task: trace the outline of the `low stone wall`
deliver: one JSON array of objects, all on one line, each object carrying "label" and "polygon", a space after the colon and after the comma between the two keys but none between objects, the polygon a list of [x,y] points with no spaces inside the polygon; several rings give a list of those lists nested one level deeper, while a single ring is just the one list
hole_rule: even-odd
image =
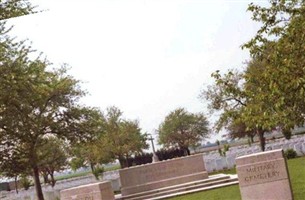
[{"label": "low stone wall", "polygon": [[112,190],[111,183],[107,181],[103,182],[85,185],[72,188],[60,191],[60,199],[63,200],[114,200],[114,194]]},{"label": "low stone wall", "polygon": [[205,167],[202,154],[198,154],[196,155],[174,159],[143,165],[137,166],[125,169],[119,170],[120,177],[121,183],[121,192],[123,196],[126,195],[142,192],[183,183],[204,179],[208,177]]}]

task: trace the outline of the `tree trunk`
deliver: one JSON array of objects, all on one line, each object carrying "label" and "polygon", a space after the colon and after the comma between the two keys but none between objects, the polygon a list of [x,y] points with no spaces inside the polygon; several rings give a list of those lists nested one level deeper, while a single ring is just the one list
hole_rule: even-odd
[{"label": "tree trunk", "polygon": [[184,152],[184,156],[186,156],[190,155],[190,149],[189,151],[188,147],[182,147],[182,149]]},{"label": "tree trunk", "polygon": [[44,179],[44,184],[48,184],[49,183],[48,176],[47,172],[43,171],[42,170],[43,181]]},{"label": "tree trunk", "polygon": [[265,142],[264,131],[265,130],[259,129],[257,131],[259,138],[261,149],[263,151],[265,151]]},{"label": "tree trunk", "polygon": [[95,170],[94,168],[94,165],[91,161],[90,163],[90,167],[93,174]]},{"label": "tree trunk", "polygon": [[125,164],[128,162],[123,156],[120,156],[118,157],[119,161],[120,164],[122,169],[127,167],[128,165]]},{"label": "tree trunk", "polygon": [[54,178],[54,172],[51,172],[49,173],[51,177],[51,183],[52,189],[55,185],[56,181]]},{"label": "tree trunk", "polygon": [[38,200],[44,200],[43,194],[40,181],[39,176],[39,172],[38,168],[36,164],[34,164],[32,168],[33,172],[34,182],[35,186],[36,194]]},{"label": "tree trunk", "polygon": [[17,180],[17,176],[15,176],[15,188],[17,195],[18,193],[18,187]]},{"label": "tree trunk", "polygon": [[190,151],[188,147],[186,147],[187,155],[190,155]]},{"label": "tree trunk", "polygon": [[128,168],[129,167],[133,164],[131,163],[129,163],[129,155],[127,153],[125,157],[126,158],[125,160],[125,164]]},{"label": "tree trunk", "polygon": [[250,139],[251,139],[251,143],[254,143],[254,137],[256,136],[251,134]]}]

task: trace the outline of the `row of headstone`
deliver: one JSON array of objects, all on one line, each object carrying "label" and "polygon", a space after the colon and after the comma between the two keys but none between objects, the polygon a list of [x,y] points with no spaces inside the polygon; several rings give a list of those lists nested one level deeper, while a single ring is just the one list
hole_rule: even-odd
[{"label": "row of headstone", "polygon": [[[91,175],[87,176],[77,177],[74,178],[57,181],[53,189],[50,185],[42,185],[43,192],[46,200],[53,200],[57,198],[55,197],[59,197],[59,192],[62,190],[70,188],[93,183],[97,182],[97,180]],[[19,189],[19,193],[18,194],[14,191],[1,191],[0,198],[2,200],[9,200],[22,200],[26,199],[29,200],[33,200],[37,197],[35,195],[35,191],[34,187],[32,187],[28,189],[30,190]],[[114,170],[116,171],[108,171],[103,173],[103,180],[108,180],[111,184],[114,191],[118,191],[119,190],[121,186],[118,170]]]},{"label": "row of headstone", "polygon": [[[219,170],[228,169],[234,168],[234,167],[236,163],[236,158],[246,155],[250,155],[256,153],[261,152],[259,145],[254,145],[250,146],[246,145],[242,145],[242,146],[235,147],[231,147],[229,151],[227,152],[225,157],[220,156],[220,155],[217,151],[209,152],[208,154],[204,154],[205,165],[208,172],[219,171]],[[279,149],[283,149],[284,151],[288,149],[294,149],[299,157],[305,155],[305,136],[300,136],[302,137],[297,137],[293,138],[290,140],[283,139],[278,139],[273,142],[275,143],[267,143],[266,146],[266,151],[269,151]]]}]

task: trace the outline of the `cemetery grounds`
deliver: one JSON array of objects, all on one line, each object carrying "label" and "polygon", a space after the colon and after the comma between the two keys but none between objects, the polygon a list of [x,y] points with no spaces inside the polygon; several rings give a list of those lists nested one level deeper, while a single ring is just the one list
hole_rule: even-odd
[{"label": "cemetery grounds", "polygon": [[[305,156],[301,157],[295,158],[294,159],[290,159],[287,161],[290,178],[291,183],[294,197],[295,200],[304,200],[305,198]],[[203,198],[203,196],[205,200],[240,200],[241,198],[240,194],[239,185],[232,185],[234,186],[230,186],[212,190],[181,196],[169,199],[170,200],[198,200]],[[233,170],[226,170],[221,172],[221,173],[232,174],[236,174],[236,169],[231,169]]]}]

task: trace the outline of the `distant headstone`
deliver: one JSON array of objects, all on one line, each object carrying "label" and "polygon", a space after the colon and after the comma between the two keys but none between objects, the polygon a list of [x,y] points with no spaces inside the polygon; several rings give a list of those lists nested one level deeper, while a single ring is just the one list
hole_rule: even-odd
[{"label": "distant headstone", "polygon": [[72,188],[67,189],[60,191],[60,199],[63,200],[114,200],[114,194],[110,182],[106,181],[107,182],[101,182],[92,184],[84,185]]},{"label": "distant headstone", "polygon": [[283,150],[272,150],[274,151],[263,152],[245,156],[240,157],[236,159],[238,177],[239,183],[242,199],[271,200],[276,200],[280,199],[291,200],[293,199],[293,195],[289,178],[286,161],[283,154]]}]

